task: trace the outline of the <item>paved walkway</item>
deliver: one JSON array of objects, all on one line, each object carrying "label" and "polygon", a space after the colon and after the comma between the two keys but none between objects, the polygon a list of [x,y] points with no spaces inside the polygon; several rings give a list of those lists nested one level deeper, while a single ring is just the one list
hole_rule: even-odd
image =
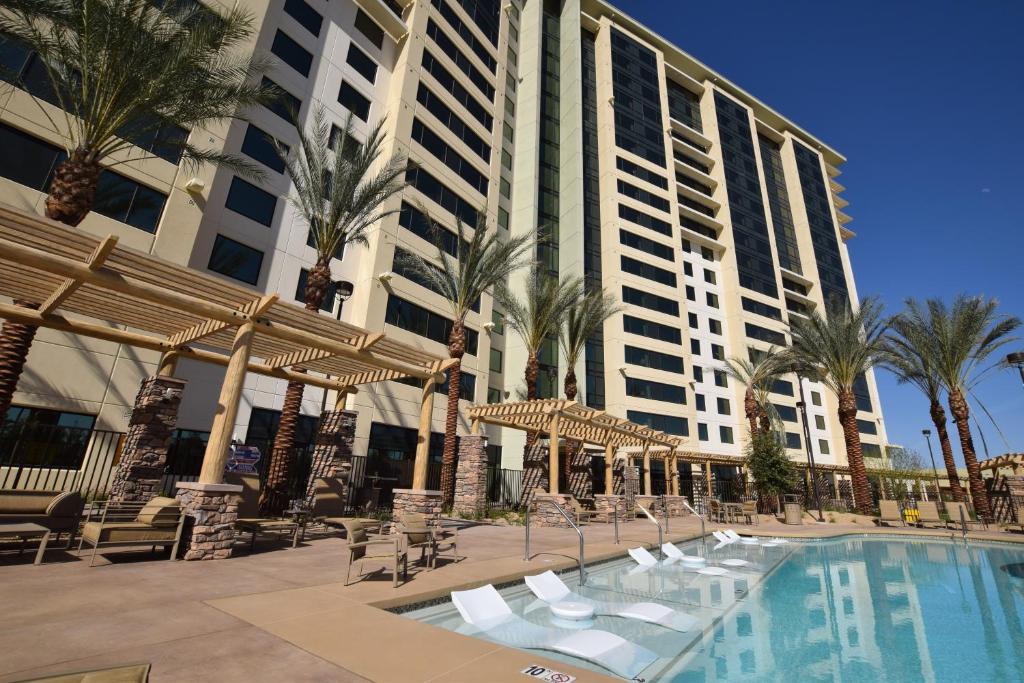
[{"label": "paved walkway", "polygon": [[[432,571],[411,566],[410,581],[394,590],[389,575],[374,576],[346,588],[342,584],[345,573],[345,541],[336,537],[311,538],[296,550],[267,540],[250,556],[241,545],[238,556],[224,562],[158,562],[146,551],[125,551],[92,568],[71,553],[53,549],[43,566],[32,566],[31,554],[0,553],[0,600],[4,617],[0,632],[0,683],[53,673],[144,661],[153,663],[152,681],[216,680],[221,681],[427,681],[523,681],[519,669],[545,659],[439,629],[378,609],[446,595],[452,589],[515,580],[527,573],[576,566],[576,533],[569,529],[532,529],[532,560],[523,561],[523,528],[478,525],[463,529],[458,536],[463,562],[445,564]],[[611,525],[595,524],[585,527],[588,562],[624,554],[626,548],[657,543],[657,531],[651,523],[640,520],[621,525],[621,544],[615,545]],[[766,519],[759,527],[736,527],[738,531],[766,535],[824,536],[851,533],[909,533],[903,529],[879,529],[864,523],[842,523],[788,527]],[[700,534],[698,519],[671,519],[671,540],[678,541]],[[972,533],[971,537],[1024,541],[1022,534]],[[577,671],[587,681],[599,679],[591,671]],[[558,669],[572,673],[574,668],[557,663]],[[949,537],[949,531],[920,532]]]}]

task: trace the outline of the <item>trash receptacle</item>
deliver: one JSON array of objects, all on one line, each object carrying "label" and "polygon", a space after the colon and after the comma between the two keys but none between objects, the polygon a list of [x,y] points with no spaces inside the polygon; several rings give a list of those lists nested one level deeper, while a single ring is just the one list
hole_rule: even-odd
[{"label": "trash receptacle", "polygon": [[790,494],[784,495],[784,523],[790,525],[802,525],[802,507],[798,495]]}]

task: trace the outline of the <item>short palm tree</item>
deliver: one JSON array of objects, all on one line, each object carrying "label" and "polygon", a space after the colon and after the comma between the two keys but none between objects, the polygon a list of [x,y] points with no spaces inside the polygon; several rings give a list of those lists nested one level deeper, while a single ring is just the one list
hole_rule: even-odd
[{"label": "short palm tree", "polygon": [[829,305],[826,317],[815,311],[806,319],[794,317],[789,321],[793,345],[780,355],[783,362],[807,368],[837,395],[838,413],[843,430],[856,507],[863,514],[873,514],[873,503],[864,463],[856,416],[857,409],[854,385],[885,353],[884,335],[887,325],[882,316],[882,307],[876,299],[870,298],[863,301],[858,309],[854,310],[841,301]]},{"label": "short palm tree", "polygon": [[[45,204],[46,217],[76,227],[93,208],[101,170],[120,162],[111,158],[129,155],[133,161],[154,156],[129,142],[156,138],[162,148],[180,151],[185,166],[194,167],[205,162],[225,164],[249,176],[259,176],[255,166],[235,155],[198,146],[186,136],[166,136],[166,131],[177,128],[200,129],[230,118],[241,118],[248,107],[269,101],[274,94],[252,77],[270,66],[268,61],[243,49],[253,34],[253,17],[238,7],[215,13],[195,3],[173,2],[155,3],[145,0],[4,0],[0,20],[0,41],[36,53],[49,81],[41,87],[48,92],[34,96],[43,123],[62,139],[68,157],[54,169]],[[37,328],[7,323],[0,334],[0,420],[9,406]],[[17,301],[21,305],[34,308],[41,302]]]},{"label": "short palm tree", "polygon": [[[296,125],[299,139],[298,150],[290,152],[278,147],[294,189],[287,199],[309,227],[309,232],[317,257],[308,274],[304,292],[304,302],[306,310],[318,312],[331,285],[330,261],[350,244],[366,244],[368,231],[373,224],[395,211],[383,209],[384,204],[403,189],[404,158],[396,155],[382,160],[384,149],[383,119],[374,126],[364,142],[359,143],[353,134],[351,114],[346,120],[343,128],[333,134],[336,154],[331,153],[332,127],[322,106],[313,109],[309,132]],[[294,440],[304,388],[302,382],[290,381],[287,387],[278,428],[272,449],[267,479],[260,500],[261,510],[267,514],[279,514],[288,503],[288,489],[294,451]]]},{"label": "short palm tree", "polygon": [[997,300],[958,295],[950,306],[937,299],[930,299],[925,303],[931,336],[936,350],[935,370],[947,393],[949,408],[957,428],[968,476],[971,495],[977,514],[987,521],[991,520],[991,511],[976,455],[969,423],[970,413],[966,395],[971,387],[989,368],[980,367],[994,352],[1007,344],[1015,341],[1011,334],[1022,325],[1019,318],[997,313]]},{"label": "short palm tree", "polygon": [[940,445],[951,491],[955,501],[964,501],[964,492],[961,486],[946,425],[947,417],[941,402],[942,382],[937,370],[938,352],[931,330],[931,320],[928,311],[913,299],[907,299],[905,310],[893,318],[890,323],[890,332],[887,336],[889,350],[883,365],[897,376],[898,382],[915,385],[929,402],[929,411]]},{"label": "short palm tree", "polygon": [[[408,254],[403,262],[429,287],[447,299],[453,325],[448,341],[449,356],[457,361],[448,371],[448,397],[441,476],[442,506],[448,509],[453,503],[457,456],[456,441],[461,379],[461,361],[466,349],[465,319],[484,293],[491,291],[506,281],[510,274],[524,265],[535,244],[534,236],[527,234],[500,239],[496,230],[491,231],[481,216],[471,237],[466,239],[464,225],[459,220],[456,253],[454,258],[443,249],[439,238],[434,260],[415,254]],[[440,235],[439,228],[435,228],[436,234]]]},{"label": "short palm tree", "polygon": [[767,352],[759,353],[750,358],[734,357],[725,361],[725,373],[745,386],[744,401],[745,416],[748,421],[751,435],[769,433],[771,429],[771,413],[773,409],[769,396],[775,381],[788,371],[780,361],[780,356],[775,347],[771,347]]}]

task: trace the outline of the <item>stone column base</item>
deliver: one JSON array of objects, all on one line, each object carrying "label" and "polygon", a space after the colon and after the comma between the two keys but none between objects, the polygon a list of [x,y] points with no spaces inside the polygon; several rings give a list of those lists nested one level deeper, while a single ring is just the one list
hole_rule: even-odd
[{"label": "stone column base", "polygon": [[242,486],[227,484],[211,484],[195,482],[178,482],[176,497],[183,510],[185,517],[181,546],[184,560],[202,560],[225,559],[231,557],[235,533],[234,524],[238,517],[238,505],[241,499]]},{"label": "stone column base", "polygon": [[614,522],[613,513],[617,508],[620,523],[627,521],[626,516],[626,502],[624,497],[619,495],[595,494],[594,499],[595,511],[600,515],[605,522],[610,523]]},{"label": "stone column base", "polygon": [[462,517],[477,518],[485,514],[487,507],[487,437],[480,435],[465,435],[460,438],[459,445],[458,463],[455,480],[453,511]]},{"label": "stone column base", "polygon": [[659,497],[646,495],[637,495],[634,499],[635,503],[641,505],[649,511],[652,515],[655,514],[655,503],[658,501]]},{"label": "stone column base", "polygon": [[561,494],[539,493],[534,496],[534,506],[531,512],[532,517],[531,524],[540,527],[557,527],[568,528],[572,525],[552,506],[556,505],[567,513],[571,518],[575,518],[569,494]]},{"label": "stone column base", "polygon": [[397,533],[397,524],[405,513],[420,513],[424,515],[428,525],[439,523],[442,509],[442,501],[441,492],[437,490],[394,489],[391,533]]},{"label": "stone column base", "polygon": [[669,516],[676,516],[680,517],[689,513],[686,505],[688,502],[684,496],[665,496],[665,499]]}]

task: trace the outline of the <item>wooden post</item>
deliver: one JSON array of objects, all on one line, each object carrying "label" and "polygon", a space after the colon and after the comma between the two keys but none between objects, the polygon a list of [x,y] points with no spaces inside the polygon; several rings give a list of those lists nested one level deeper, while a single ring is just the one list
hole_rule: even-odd
[{"label": "wooden post", "polygon": [[549,493],[554,494],[559,494],[559,414],[557,412],[552,415],[549,431]]},{"label": "wooden post", "polygon": [[348,392],[339,389],[335,403],[335,411],[342,411],[346,409]]},{"label": "wooden post", "polygon": [[240,326],[235,336],[232,349],[224,378],[205,453],[199,478],[199,483],[216,484],[221,483],[237,416],[238,405],[244,383],[251,347],[255,334],[254,324],[250,322]]},{"label": "wooden post", "polygon": [[613,445],[609,443],[605,447],[605,495],[613,495],[613,464],[614,450]]},{"label": "wooden post", "polygon": [[663,458],[666,495],[675,495],[673,488],[673,475],[670,469],[670,465],[674,460],[672,456],[668,454]]},{"label": "wooden post", "polygon": [[428,465],[434,393],[436,377],[432,376],[425,379],[421,397],[421,406],[413,475],[412,490],[425,490],[427,486]]},{"label": "wooden post", "polygon": [[159,363],[157,375],[159,376],[172,377],[175,375],[177,367],[178,355],[173,353],[164,353],[161,358]]},{"label": "wooden post", "polygon": [[643,448],[642,457],[644,472],[644,493],[649,496],[652,495],[652,488],[649,447],[649,443],[645,443]]},{"label": "wooden post", "polygon": [[704,465],[707,494],[710,498],[714,496],[712,481],[712,469],[710,460],[704,462]]},{"label": "wooden post", "polygon": [[480,421],[477,419],[473,419],[471,422],[471,435],[478,435],[480,430]]},{"label": "wooden post", "polygon": [[835,470],[831,471],[832,488],[833,486],[834,497],[836,501],[840,501],[840,490],[839,485],[838,476]]}]

